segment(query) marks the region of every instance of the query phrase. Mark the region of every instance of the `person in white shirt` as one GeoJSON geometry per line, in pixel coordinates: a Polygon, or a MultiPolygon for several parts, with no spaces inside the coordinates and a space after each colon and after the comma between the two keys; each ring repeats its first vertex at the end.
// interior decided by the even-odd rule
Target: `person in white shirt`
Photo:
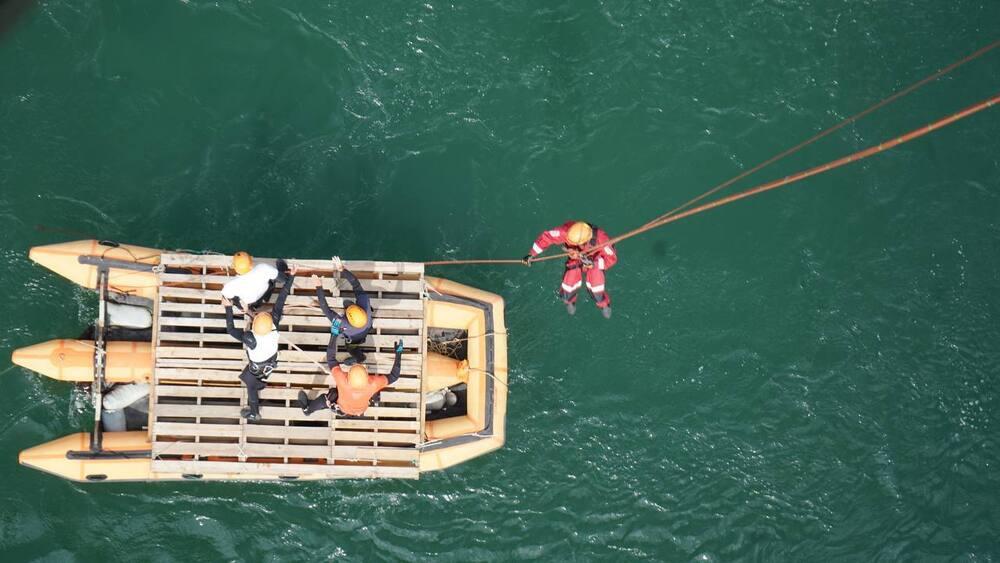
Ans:
{"type": "Polygon", "coordinates": [[[232,265],[238,276],[226,283],[222,289],[222,295],[238,307],[249,312],[268,301],[277,283],[288,284],[288,265],[282,258],[276,261],[277,267],[262,263],[254,265],[252,257],[248,253],[240,251],[233,256],[232,265]]]}
{"type": "Polygon", "coordinates": [[[241,411],[241,416],[251,422],[260,421],[259,402],[259,391],[266,387],[267,380],[277,365],[279,334],[277,327],[282,318],[284,305],[289,292],[293,286],[296,270],[294,266],[287,277],[271,312],[261,312],[254,315],[251,331],[235,328],[234,324],[232,304],[227,298],[223,298],[222,303],[225,307],[228,334],[243,344],[249,361],[240,376],[248,391],[249,406],[241,411]]]}

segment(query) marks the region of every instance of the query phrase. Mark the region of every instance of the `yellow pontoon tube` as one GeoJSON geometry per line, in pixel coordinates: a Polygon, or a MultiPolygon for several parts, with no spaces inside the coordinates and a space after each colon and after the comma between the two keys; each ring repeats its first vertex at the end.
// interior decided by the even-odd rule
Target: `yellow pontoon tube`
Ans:
{"type": "Polygon", "coordinates": [[[465,362],[456,362],[438,354],[425,354],[424,394],[462,382],[468,386],[467,415],[428,421],[423,426],[427,441],[423,446],[420,457],[420,471],[429,471],[447,468],[499,448],[504,444],[507,397],[507,346],[503,299],[497,295],[440,278],[426,277],[429,300],[425,307],[425,322],[428,328],[458,329],[467,332],[467,358],[465,362]]]}

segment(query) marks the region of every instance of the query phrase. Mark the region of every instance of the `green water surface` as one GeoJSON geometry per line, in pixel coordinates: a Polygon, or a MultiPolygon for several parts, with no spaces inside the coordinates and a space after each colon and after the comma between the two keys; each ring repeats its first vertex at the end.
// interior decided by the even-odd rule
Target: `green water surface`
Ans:
{"type": "MultiPolygon", "coordinates": [[[[406,260],[520,257],[540,230],[582,217],[617,233],[633,227],[998,38],[1000,5],[996,0],[916,1],[709,0],[704,2],[599,0],[356,1],[48,0],[37,2],[0,40],[0,299],[0,379],[0,553],[5,561],[441,560],[871,561],[1000,560],[1000,402],[1000,110],[993,109],[886,154],[772,193],[692,218],[619,245],[620,263],[608,276],[615,317],[606,322],[586,300],[571,319],[557,301],[560,265],[437,268],[431,272],[501,294],[507,299],[511,376],[506,448],[418,482],[74,484],[16,465],[17,451],[84,428],[89,415],[86,395],[9,365],[9,350],[52,338],[77,336],[95,314],[96,298],[26,260],[29,246],[94,236],[150,246],[295,257],[406,260]]],[[[1000,91],[1000,52],[995,52],[733,188],[746,187],[868,147],[1000,91]]]]}

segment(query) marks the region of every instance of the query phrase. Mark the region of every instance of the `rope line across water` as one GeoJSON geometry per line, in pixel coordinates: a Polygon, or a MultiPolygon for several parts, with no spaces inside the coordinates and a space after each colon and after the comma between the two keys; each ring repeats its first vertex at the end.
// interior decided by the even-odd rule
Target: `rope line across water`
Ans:
{"type": "MultiPolygon", "coordinates": [[[[589,253],[594,253],[606,246],[619,242],[682,218],[783,186],[873,155],[910,141],[989,107],[997,101],[996,97],[937,121],[925,127],[892,140],[817,167],[751,189],[681,213],[685,209],[709,196],[758,171],[793,154],[840,129],[909,94],[927,84],[980,57],[1000,46],[999,39],[884,99],[879,102],[800,143],[710,189],[702,194],[632,230],[612,238],[606,243],[593,248],[589,253]]],[[[472,259],[468,260],[445,260],[424,262],[424,266],[464,265],[473,264],[524,264],[520,259],[472,259]]],[[[558,259],[569,255],[565,252],[531,259],[531,263],[558,259]]]]}
{"type": "MultiPolygon", "coordinates": [[[[619,242],[681,219],[805,179],[881,153],[918,138],[1000,103],[1000,93],[993,96],[974,105],[905,134],[827,163],[755,187],[676,214],[657,219],[633,230],[612,238],[606,243],[587,251],[591,253],[596,252],[605,246],[619,242]]],[[[473,261],[473,263],[523,263],[519,260],[497,260],[495,261],[473,261]]],[[[564,253],[531,260],[535,262],[559,258],[568,255],[564,253]]],[[[440,265],[462,263],[460,262],[429,262],[424,265],[440,265]]]]}

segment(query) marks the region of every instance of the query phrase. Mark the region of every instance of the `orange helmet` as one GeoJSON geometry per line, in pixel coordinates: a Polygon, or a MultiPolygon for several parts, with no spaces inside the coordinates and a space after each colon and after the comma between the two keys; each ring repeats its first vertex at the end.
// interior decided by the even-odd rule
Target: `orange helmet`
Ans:
{"type": "Polygon", "coordinates": [[[270,313],[263,312],[258,314],[253,318],[252,331],[256,336],[265,336],[274,330],[274,326],[272,317],[270,313]]]}
{"type": "Polygon", "coordinates": [[[361,364],[354,364],[349,370],[347,380],[350,387],[357,389],[363,389],[368,383],[368,372],[365,366],[361,364]]]}
{"type": "Polygon", "coordinates": [[[356,304],[350,304],[345,311],[345,315],[350,325],[356,328],[362,328],[367,324],[368,316],[365,310],[356,304]]]}
{"type": "Polygon", "coordinates": [[[235,271],[240,275],[248,273],[253,268],[253,259],[247,252],[241,251],[233,255],[232,264],[235,271]]]}
{"type": "Polygon", "coordinates": [[[582,246],[591,240],[593,236],[593,232],[591,226],[585,222],[576,222],[569,228],[566,238],[568,243],[574,246],[582,246]]]}

